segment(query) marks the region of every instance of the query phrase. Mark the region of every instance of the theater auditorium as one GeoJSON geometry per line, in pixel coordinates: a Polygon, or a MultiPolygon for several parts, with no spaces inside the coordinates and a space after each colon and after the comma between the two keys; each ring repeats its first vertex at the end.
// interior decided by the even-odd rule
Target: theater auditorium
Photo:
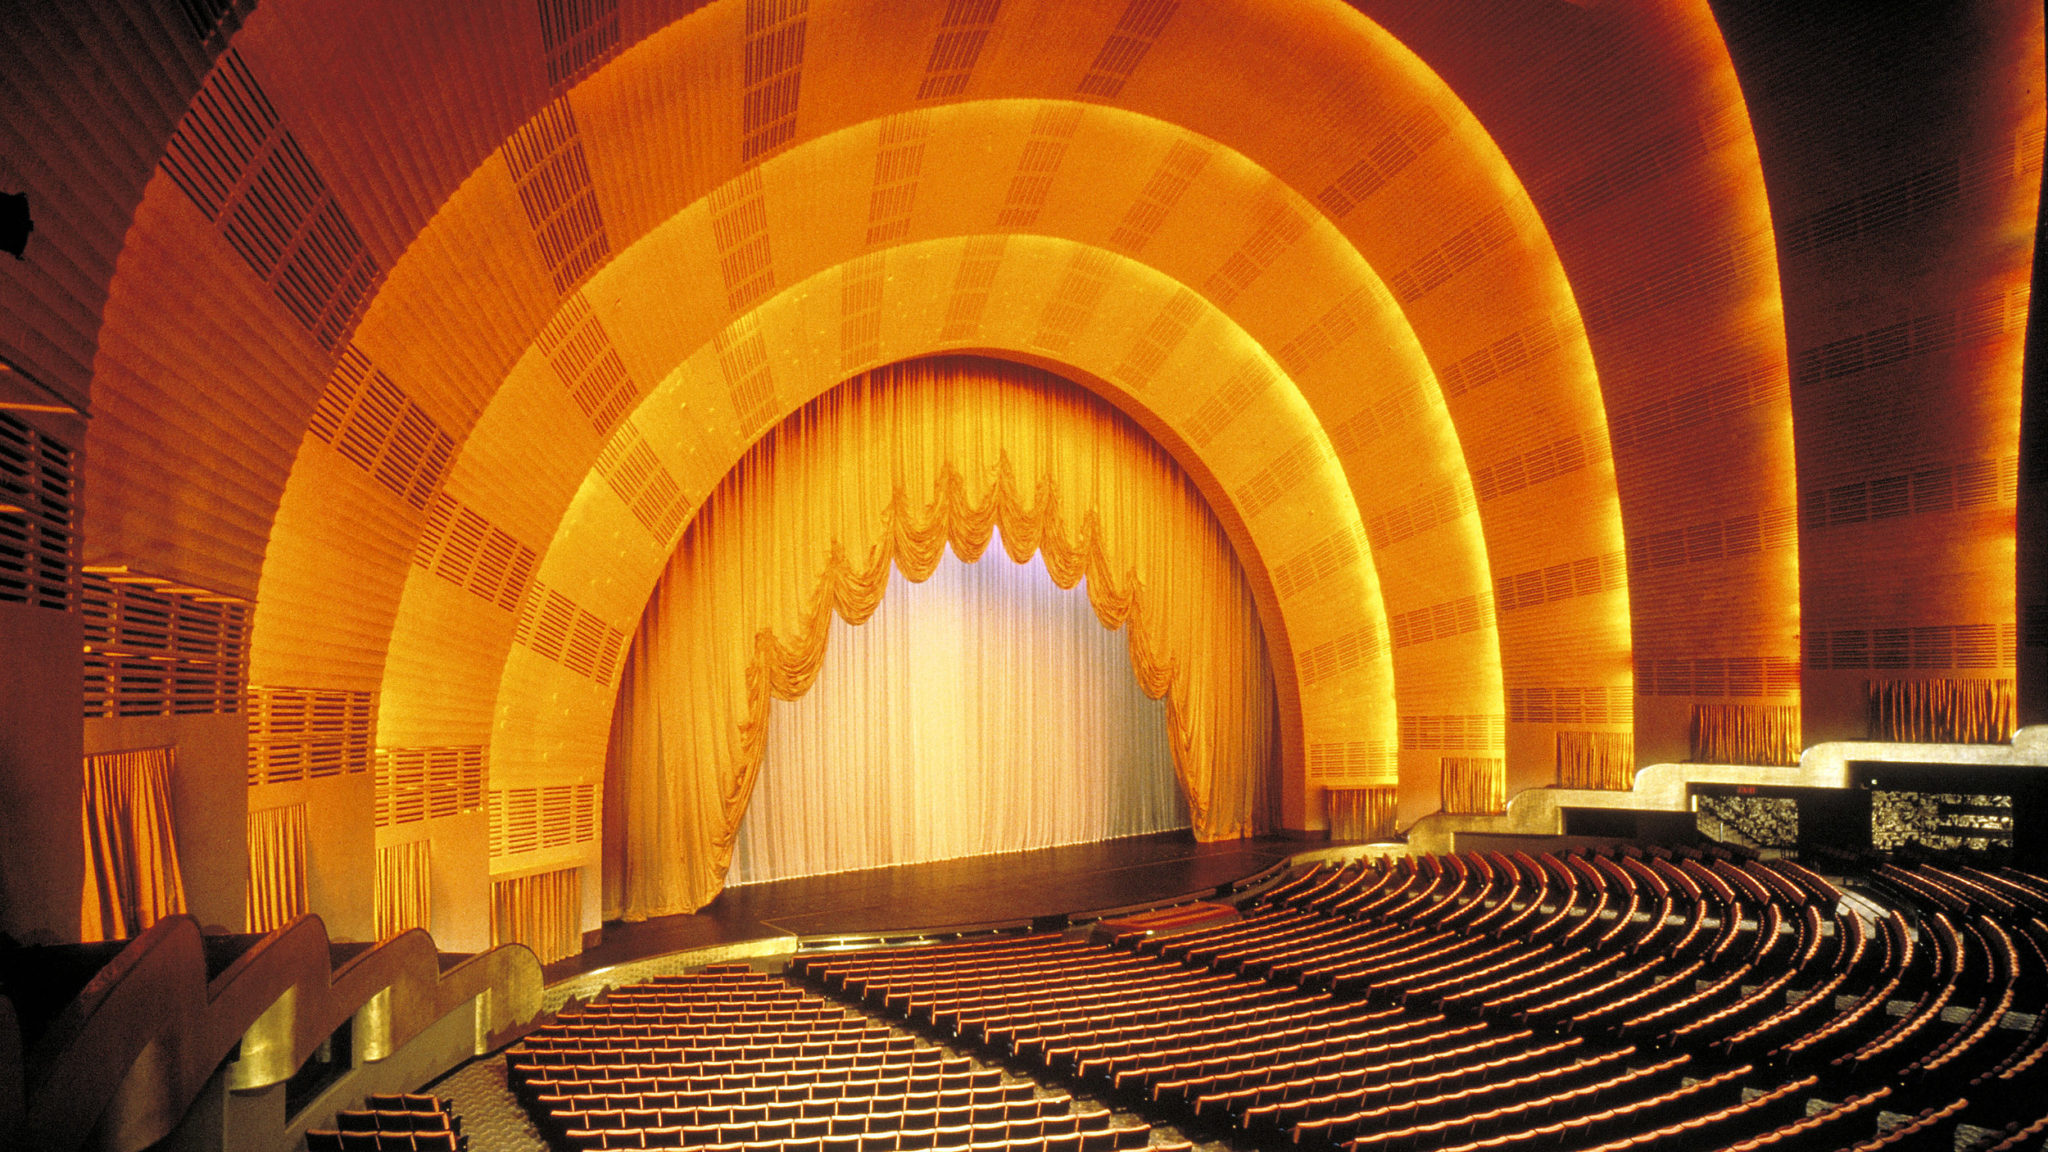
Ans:
{"type": "Polygon", "coordinates": [[[0,38],[0,1146],[58,1152],[574,1152],[633,1147],[779,1152],[2039,1149],[2048,1136],[2048,404],[2032,301],[2047,116],[2042,5],[2026,0],[1898,5],[1682,0],[86,0],[12,6],[0,38]]]}

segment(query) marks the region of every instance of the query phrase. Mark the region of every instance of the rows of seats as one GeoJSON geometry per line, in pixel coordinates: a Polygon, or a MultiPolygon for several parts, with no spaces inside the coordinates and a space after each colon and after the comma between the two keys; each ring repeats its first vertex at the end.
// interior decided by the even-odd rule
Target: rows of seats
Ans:
{"type": "Polygon", "coordinates": [[[563,1013],[507,1052],[508,1083],[542,1129],[558,1146],[571,1149],[710,1148],[728,1152],[1107,1152],[1144,1147],[1154,1140],[1150,1125],[1118,1124],[1107,1109],[1076,1109],[1069,1095],[1039,1093],[1030,1081],[1006,1080],[1000,1068],[985,1068],[744,966],[722,966],[614,990],[596,1003],[563,1013]]]}
{"type": "Polygon", "coordinates": [[[2018,1132],[2048,1059],[2048,884],[2019,872],[1928,864],[1873,864],[1856,899],[1808,867],[1723,853],[1629,849],[1569,853],[1487,852],[1304,866],[1242,906],[1242,918],[1169,935],[1136,931],[1098,942],[1041,934],[915,947],[799,954],[791,973],[872,1008],[1131,1100],[1133,1107],[1255,1139],[1367,1150],[1451,1147],[1679,1148],[1951,1147],[1959,1122],[2018,1132]]]}
{"type": "Polygon", "coordinates": [[[468,1141],[462,1131],[460,1118],[446,1099],[430,1095],[409,1094],[373,1094],[366,1099],[364,1108],[337,1112],[335,1129],[309,1129],[306,1133],[307,1152],[466,1152],[468,1141]]]}

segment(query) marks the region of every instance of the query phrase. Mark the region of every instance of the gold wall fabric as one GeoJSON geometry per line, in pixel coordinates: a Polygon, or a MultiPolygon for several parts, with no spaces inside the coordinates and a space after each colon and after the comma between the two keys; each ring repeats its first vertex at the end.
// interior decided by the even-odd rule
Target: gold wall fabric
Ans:
{"type": "Polygon", "coordinates": [[[1583,789],[1628,790],[1633,787],[1635,764],[1633,734],[1624,732],[1560,731],[1556,733],[1557,781],[1561,787],[1583,789]]]}
{"type": "Polygon", "coordinates": [[[1325,792],[1330,839],[1338,841],[1359,842],[1387,839],[1394,834],[1398,805],[1397,789],[1382,786],[1356,788],[1330,787],[1325,792]]]}
{"type": "Polygon", "coordinates": [[[248,920],[250,932],[269,932],[283,927],[308,910],[307,875],[308,814],[306,804],[302,802],[248,812],[247,822],[248,858],[248,920]]]}
{"type": "Polygon", "coordinates": [[[1448,813],[1469,814],[1498,814],[1506,809],[1504,759],[1489,757],[1442,757],[1440,782],[1443,810],[1448,813]]]}
{"type": "Polygon", "coordinates": [[[1775,766],[1797,766],[1802,749],[1800,717],[1798,706],[1776,705],[1694,704],[1690,760],[1694,762],[1775,766]]]}
{"type": "Polygon", "coordinates": [[[376,861],[375,912],[377,938],[384,941],[414,927],[431,931],[431,840],[421,839],[378,848],[376,861]]]}
{"type": "Polygon", "coordinates": [[[82,818],[86,869],[80,921],[81,941],[124,939],[137,935],[165,916],[186,911],[184,887],[175,840],[170,799],[170,779],[175,763],[175,749],[167,747],[87,755],[83,759],[85,792],[82,818]]]}
{"type": "Polygon", "coordinates": [[[1189,827],[1166,730],[1165,703],[1148,698],[1133,678],[1125,636],[1102,627],[1082,591],[1058,588],[1037,558],[1018,566],[993,546],[971,565],[948,553],[925,582],[914,584],[893,568],[882,601],[867,622],[856,627],[836,618],[815,686],[801,700],[773,705],[763,763],[737,834],[728,885],[1104,840],[1189,827]]]}
{"type": "Polygon", "coordinates": [[[582,868],[569,868],[497,880],[493,883],[492,922],[492,945],[519,943],[531,948],[543,965],[574,955],[582,949],[581,914],[582,868]]]}
{"type": "Polygon", "coordinates": [[[916,361],[869,372],[811,402],[763,438],[714,491],[683,537],[645,611],[627,665],[609,771],[622,773],[623,879],[620,906],[626,919],[693,911],[719,892],[761,760],[771,699],[795,700],[808,691],[822,663],[832,613],[858,625],[875,612],[893,564],[914,582],[929,577],[948,545],[963,561],[978,559],[999,524],[1006,554],[1018,563],[1038,553],[1061,588],[1082,582],[1101,623],[1127,632],[1132,671],[1148,696],[1165,699],[1174,763],[1196,836],[1205,841],[1252,833],[1262,768],[1270,757],[1273,695],[1256,609],[1230,544],[1195,487],[1163,449],[1104,403],[1048,373],[992,361],[960,358],[916,361]]]}
{"type": "Polygon", "coordinates": [[[1916,742],[2003,743],[2012,739],[2014,720],[2014,680],[2007,679],[1932,678],[1899,680],[1872,680],[1866,682],[1869,739],[1916,742]]]}

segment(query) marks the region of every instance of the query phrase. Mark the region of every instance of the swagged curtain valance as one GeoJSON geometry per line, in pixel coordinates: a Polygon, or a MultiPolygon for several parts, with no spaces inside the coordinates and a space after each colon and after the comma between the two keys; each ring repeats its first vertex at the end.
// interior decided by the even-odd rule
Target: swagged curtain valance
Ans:
{"type": "Polygon", "coordinates": [[[795,700],[809,690],[821,665],[832,613],[856,625],[876,611],[892,564],[914,582],[930,576],[948,544],[965,561],[978,559],[998,526],[1006,553],[1020,564],[1037,552],[1061,588],[1082,582],[1103,626],[1127,630],[1132,670],[1147,695],[1165,699],[1172,759],[1199,840],[1235,838],[1253,832],[1277,722],[1257,612],[1230,545],[1199,492],[1166,452],[1122,415],[1082,389],[1036,369],[975,358],[938,358],[878,369],[824,394],[768,433],[715,489],[679,544],[643,616],[627,663],[608,756],[606,914],[633,919],[696,910],[719,892],[762,758],[771,699],[795,700]]]}

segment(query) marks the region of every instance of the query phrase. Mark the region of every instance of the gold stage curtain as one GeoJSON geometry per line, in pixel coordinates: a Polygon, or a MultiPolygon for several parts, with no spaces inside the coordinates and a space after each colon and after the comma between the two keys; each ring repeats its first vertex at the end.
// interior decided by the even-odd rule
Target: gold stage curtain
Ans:
{"type": "Polygon", "coordinates": [[[248,919],[250,932],[270,932],[283,927],[307,911],[307,806],[303,802],[250,811],[247,816],[248,864],[248,919]]]}
{"type": "Polygon", "coordinates": [[[1627,732],[1557,731],[1556,736],[1556,756],[1559,786],[1567,788],[1584,789],[1629,790],[1633,788],[1635,766],[1632,734],[1627,732]]]}
{"type": "Polygon", "coordinates": [[[952,358],[911,362],[870,372],[819,397],[764,437],[716,488],[679,544],[642,618],[627,665],[613,745],[624,868],[616,903],[626,919],[693,911],[719,892],[762,757],[770,701],[801,698],[819,671],[833,613],[856,625],[875,612],[893,564],[914,582],[928,578],[948,545],[964,561],[978,560],[996,528],[1012,561],[1039,554],[1062,589],[1082,582],[1102,624],[1126,630],[1133,673],[1148,696],[1165,699],[1174,764],[1196,837],[1208,841],[1249,835],[1272,742],[1272,692],[1256,610],[1230,545],[1195,487],[1164,450],[1100,400],[1044,372],[988,360],[952,358]]]}
{"type": "Polygon", "coordinates": [[[1399,797],[1395,788],[1384,786],[1330,787],[1325,792],[1330,840],[1346,842],[1362,842],[1387,839],[1395,833],[1399,797]]]}
{"type": "Polygon", "coordinates": [[[1499,814],[1505,811],[1504,759],[1498,758],[1476,757],[1443,757],[1441,761],[1441,779],[1440,784],[1443,809],[1446,813],[1463,814],[1499,814]]]}
{"type": "Polygon", "coordinates": [[[581,910],[582,888],[581,868],[568,868],[493,881],[491,930],[493,945],[519,943],[530,948],[544,965],[578,953],[582,948],[581,910]]]}
{"type": "Polygon", "coordinates": [[[186,904],[171,812],[170,780],[175,758],[174,748],[163,747],[84,756],[83,838],[87,865],[81,912],[81,939],[87,941],[122,939],[134,937],[165,916],[185,912],[186,904]]]}
{"type": "Polygon", "coordinates": [[[431,864],[429,839],[419,839],[378,848],[376,858],[375,908],[377,939],[386,940],[414,927],[431,931],[431,864]]]}
{"type": "Polygon", "coordinates": [[[1693,762],[1772,766],[1797,766],[1802,751],[1799,707],[1785,705],[1694,704],[1693,709],[1690,758],[1693,762]]]}
{"type": "Polygon", "coordinates": [[[1954,743],[2005,743],[2013,738],[2014,682],[2008,679],[1934,678],[1866,681],[1869,738],[1875,740],[1954,743]]]}

